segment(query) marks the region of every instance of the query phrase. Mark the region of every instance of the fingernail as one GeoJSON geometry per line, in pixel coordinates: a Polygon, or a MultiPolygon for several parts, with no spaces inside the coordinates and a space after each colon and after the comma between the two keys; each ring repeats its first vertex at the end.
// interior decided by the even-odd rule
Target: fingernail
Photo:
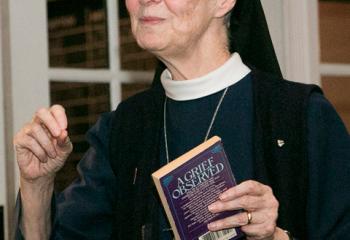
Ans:
{"type": "Polygon", "coordinates": [[[209,223],[207,226],[209,230],[212,230],[216,228],[216,224],[214,223],[209,223]]]}
{"type": "Polygon", "coordinates": [[[219,198],[221,200],[226,200],[227,198],[227,194],[224,193],[220,195],[219,198]]]}
{"type": "Polygon", "coordinates": [[[216,204],[212,204],[208,206],[208,210],[210,211],[213,211],[217,209],[217,205],[216,204]]]}

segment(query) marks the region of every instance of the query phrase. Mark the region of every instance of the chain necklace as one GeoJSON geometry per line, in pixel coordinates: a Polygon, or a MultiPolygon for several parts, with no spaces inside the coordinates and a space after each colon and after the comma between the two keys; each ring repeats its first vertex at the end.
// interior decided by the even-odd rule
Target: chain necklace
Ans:
{"type": "MultiPolygon", "coordinates": [[[[219,110],[223,100],[227,92],[228,88],[227,86],[224,91],[218,103],[211,119],[211,121],[207,131],[206,135],[204,139],[204,142],[207,141],[213,125],[215,121],[216,117],[217,114],[219,110]]],[[[167,134],[166,118],[167,104],[167,97],[165,97],[163,113],[164,135],[165,143],[165,147],[167,163],[169,163],[169,152],[167,134]]]]}

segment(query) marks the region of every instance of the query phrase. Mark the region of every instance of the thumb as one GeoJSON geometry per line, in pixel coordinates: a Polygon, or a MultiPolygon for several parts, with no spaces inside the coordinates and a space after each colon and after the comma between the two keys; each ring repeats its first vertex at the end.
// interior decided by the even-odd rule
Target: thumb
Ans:
{"type": "Polygon", "coordinates": [[[72,144],[68,135],[68,134],[67,130],[63,130],[60,135],[57,139],[57,144],[61,151],[66,152],[70,152],[72,149],[72,144]]]}

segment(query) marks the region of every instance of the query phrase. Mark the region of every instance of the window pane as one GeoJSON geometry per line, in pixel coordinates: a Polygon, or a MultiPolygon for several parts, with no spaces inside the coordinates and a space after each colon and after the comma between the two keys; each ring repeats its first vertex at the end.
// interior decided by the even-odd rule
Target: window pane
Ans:
{"type": "Polygon", "coordinates": [[[105,0],[86,0],[82,1],[60,0],[48,0],[47,4],[48,8],[48,24],[49,46],[49,51],[50,67],[85,68],[108,68],[108,47],[107,20],[106,5],[105,0]]]}
{"type": "Polygon", "coordinates": [[[68,118],[68,133],[74,145],[74,149],[72,153],[69,157],[65,165],[58,173],[56,179],[55,188],[60,191],[70,184],[77,175],[76,169],[76,165],[88,148],[89,146],[85,139],[85,134],[87,130],[95,124],[98,118],[101,113],[110,111],[109,83],[83,83],[61,82],[50,82],[51,104],[60,104],[65,107],[68,118]]]}
{"type": "Polygon", "coordinates": [[[154,70],[157,61],[155,57],[149,53],[141,49],[137,44],[132,34],[130,27],[130,22],[128,14],[125,5],[125,1],[119,1],[119,18],[120,48],[121,68],[124,70],[137,70],[141,71],[154,70]]]}
{"type": "Polygon", "coordinates": [[[349,133],[350,131],[350,100],[349,96],[350,90],[350,77],[322,77],[322,87],[324,92],[326,96],[335,107],[337,111],[346,125],[349,133]]]}
{"type": "Polygon", "coordinates": [[[349,42],[350,36],[350,1],[321,1],[319,4],[320,33],[321,49],[321,62],[340,63],[350,63],[350,46],[349,42]]]}

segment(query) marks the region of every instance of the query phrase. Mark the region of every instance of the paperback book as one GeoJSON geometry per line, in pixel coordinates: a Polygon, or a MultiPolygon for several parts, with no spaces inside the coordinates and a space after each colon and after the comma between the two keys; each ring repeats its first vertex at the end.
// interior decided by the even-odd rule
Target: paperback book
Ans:
{"type": "Polygon", "coordinates": [[[229,211],[218,213],[212,213],[208,210],[208,206],[212,203],[218,200],[219,194],[236,185],[234,177],[220,138],[215,136],[164,166],[160,169],[152,174],[155,184],[172,229],[175,239],[180,240],[233,240],[241,238],[243,234],[240,228],[235,228],[227,229],[215,232],[210,232],[207,227],[207,224],[216,220],[225,218],[237,213],[239,211],[229,211]]]}

